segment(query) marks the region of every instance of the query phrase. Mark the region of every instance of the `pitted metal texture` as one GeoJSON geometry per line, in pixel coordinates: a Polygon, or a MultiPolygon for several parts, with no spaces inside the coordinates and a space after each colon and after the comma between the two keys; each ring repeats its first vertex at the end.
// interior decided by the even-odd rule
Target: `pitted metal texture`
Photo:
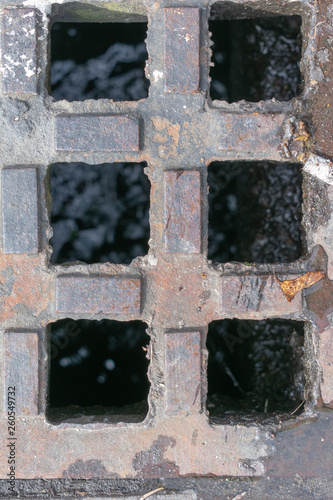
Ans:
{"type": "MultiPolygon", "coordinates": [[[[212,424],[206,407],[207,385],[207,359],[206,338],[209,322],[227,318],[253,319],[282,318],[307,322],[304,352],[307,382],[305,413],[282,428],[300,426],[308,451],[319,430],[315,426],[308,433],[320,407],[333,408],[332,338],[333,222],[333,107],[331,82],[333,75],[333,13],[330,1],[235,0],[216,4],[229,15],[246,17],[248,11],[263,15],[302,15],[303,52],[301,66],[304,83],[302,94],[288,102],[272,100],[257,103],[212,101],[209,96],[210,38],[208,24],[212,3],[205,0],[174,2],[128,1],[74,3],[30,0],[1,2],[1,75],[0,98],[1,155],[0,306],[1,334],[1,445],[4,450],[7,431],[7,386],[18,385],[17,436],[21,444],[17,479],[86,478],[137,478],[199,476],[244,476],[289,475],[283,464],[283,439],[275,440],[276,427],[252,424],[212,424]],[[150,388],[148,416],[142,423],[65,422],[55,425],[47,420],[49,349],[48,324],[64,318],[140,320],[148,324],[151,341],[148,351],[150,388]],[[119,162],[147,162],[145,172],[151,181],[149,254],[134,260],[129,266],[106,263],[55,265],[50,262],[50,195],[46,180],[49,166],[56,162],[81,162],[92,164],[119,162]],[[234,160],[296,162],[303,171],[303,222],[305,249],[302,260],[286,264],[210,263],[207,258],[208,235],[207,166],[213,161],[234,160]],[[107,99],[78,102],[56,101],[48,94],[50,24],[56,20],[88,20],[124,22],[148,20],[146,72],[151,84],[148,98],[135,102],[114,102],[107,99]],[[288,300],[274,274],[287,281],[318,270],[325,272],[325,279],[288,300]]],[[[0,455],[0,478],[7,479],[7,457],[0,455]]],[[[324,474],[329,474],[331,463],[325,454],[324,474]]],[[[313,463],[317,458],[310,453],[301,459],[313,463]]],[[[311,475],[311,469],[302,465],[302,474],[311,475]]],[[[294,428],[290,434],[297,440],[294,428]]]]}

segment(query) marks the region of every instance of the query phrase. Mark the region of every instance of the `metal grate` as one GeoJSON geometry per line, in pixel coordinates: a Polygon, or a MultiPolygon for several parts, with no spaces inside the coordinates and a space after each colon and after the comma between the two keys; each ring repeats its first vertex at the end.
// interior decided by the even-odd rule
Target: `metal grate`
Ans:
{"type": "MultiPolygon", "coordinates": [[[[8,387],[15,386],[16,436],[20,447],[16,478],[136,478],[200,475],[262,476],[275,464],[273,475],[289,475],[297,452],[286,457],[280,449],[274,450],[271,432],[278,428],[257,423],[212,425],[206,410],[207,376],[207,351],[205,346],[208,323],[227,318],[263,320],[271,317],[305,322],[306,416],[315,416],[319,406],[333,407],[332,335],[333,289],[333,182],[331,158],[333,154],[331,80],[333,76],[332,51],[333,13],[329,0],[318,3],[266,1],[225,2],[227,12],[243,17],[254,10],[257,18],[265,15],[302,15],[303,49],[301,69],[304,80],[303,93],[294,100],[228,103],[209,99],[210,36],[208,26],[211,5],[205,1],[182,2],[182,7],[165,2],[61,3],[25,1],[23,6],[2,1],[1,66],[1,200],[2,204],[1,299],[2,350],[1,447],[7,438],[8,387]],[[125,321],[140,320],[149,324],[149,412],[145,422],[125,424],[65,422],[55,425],[46,420],[50,344],[45,332],[48,324],[64,318],[125,321]],[[49,193],[44,185],[49,164],[68,162],[95,164],[118,162],[145,162],[151,185],[150,252],[127,266],[107,263],[60,265],[50,264],[49,193]],[[298,163],[303,165],[303,224],[306,255],[296,262],[272,264],[210,263],[207,259],[208,220],[207,167],[211,162],[237,160],[298,163]],[[149,57],[146,68],[151,83],[148,98],[137,102],[87,101],[79,102],[55,101],[48,94],[48,43],[51,21],[68,20],[142,22],[148,16],[147,46],[149,57]],[[282,281],[321,271],[326,276],[315,285],[298,292],[289,302],[274,274],[282,281]]],[[[302,429],[302,437],[311,452],[307,457],[311,466],[297,465],[300,474],[310,475],[316,469],[316,452],[311,443],[321,430],[313,426],[313,432],[302,429]]],[[[1,477],[7,480],[8,458],[2,453],[0,460],[1,477]]],[[[329,475],[330,459],[320,465],[321,474],[329,475]]],[[[332,427],[325,426],[325,438],[329,443],[332,427]]]]}

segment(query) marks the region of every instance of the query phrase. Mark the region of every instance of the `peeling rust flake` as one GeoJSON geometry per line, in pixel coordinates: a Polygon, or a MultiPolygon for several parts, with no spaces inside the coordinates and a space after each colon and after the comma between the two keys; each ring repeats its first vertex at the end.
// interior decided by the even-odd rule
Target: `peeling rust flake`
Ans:
{"type": "Polygon", "coordinates": [[[283,281],[278,279],[274,274],[275,278],[279,283],[282,290],[289,302],[293,299],[298,291],[305,289],[310,287],[325,277],[325,273],[321,271],[315,271],[313,272],[309,272],[302,276],[293,280],[287,280],[283,281]]]}

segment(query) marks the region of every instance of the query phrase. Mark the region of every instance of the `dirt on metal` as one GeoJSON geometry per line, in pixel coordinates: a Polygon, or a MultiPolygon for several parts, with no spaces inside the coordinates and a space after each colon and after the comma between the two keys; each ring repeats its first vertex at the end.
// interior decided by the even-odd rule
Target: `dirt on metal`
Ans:
{"type": "MultiPolygon", "coordinates": [[[[48,34],[50,17],[76,11],[71,2],[52,7],[52,1],[30,7],[11,7],[2,10],[2,40],[1,149],[2,165],[6,169],[36,169],[38,213],[34,220],[23,204],[11,212],[20,224],[33,226],[23,253],[5,253],[3,242],[8,212],[2,214],[1,292],[1,317],[6,349],[1,351],[1,371],[6,384],[19,383],[23,372],[29,371],[34,388],[25,393],[24,406],[17,411],[17,434],[21,447],[17,479],[128,479],[163,478],[176,479],[198,476],[267,477],[314,476],[330,477],[332,470],[332,386],[331,353],[333,254],[333,182],[330,168],[333,148],[332,119],[332,8],[329,1],[281,3],[277,0],[227,4],[228,16],[265,15],[301,15],[304,50],[300,66],[304,79],[304,90],[291,101],[236,102],[212,101],[208,95],[211,53],[208,26],[211,5],[204,1],[182,7],[146,2],[144,6],[149,21],[147,44],[149,56],[146,71],[151,83],[149,97],[134,103],[108,100],[56,101],[48,94],[48,34]],[[68,315],[73,318],[139,320],[149,324],[150,346],[148,413],[143,422],[106,422],[90,420],[52,423],[46,416],[50,343],[44,327],[68,315]],[[80,162],[92,164],[147,161],[151,184],[150,243],[149,253],[127,265],[102,263],[88,265],[78,262],[65,265],[51,264],[49,211],[48,168],[52,163],[80,162]],[[261,320],[276,317],[305,323],[303,360],[305,377],[304,411],[287,423],[263,423],[258,420],[211,422],[207,406],[207,329],[210,322],[228,318],[261,320]],[[301,162],[304,173],[303,208],[304,256],[291,262],[268,263],[212,262],[207,260],[208,230],[207,166],[214,160],[301,162]],[[285,282],[307,276],[290,302],[274,277],[274,272],[285,282]],[[11,18],[16,22],[14,53],[7,38],[11,18]],[[16,52],[25,55],[31,63],[13,58],[16,52]],[[313,256],[319,252],[326,257],[322,263],[313,256]],[[38,249],[32,245],[38,233],[38,249]],[[307,279],[320,276],[318,283],[307,279]],[[24,335],[35,340],[25,343],[24,335]],[[187,20],[190,30],[179,19],[187,20]],[[25,408],[34,408],[28,416],[25,408]]],[[[142,5],[118,1],[106,7],[119,20],[142,19],[142,5]]],[[[5,386],[1,386],[1,436],[7,437],[5,386]]],[[[0,456],[1,478],[7,479],[7,456],[0,456]]],[[[13,199],[19,199],[20,181],[13,187],[13,199]]],[[[87,16],[100,7],[92,1],[92,10],[82,8],[87,16]]]]}

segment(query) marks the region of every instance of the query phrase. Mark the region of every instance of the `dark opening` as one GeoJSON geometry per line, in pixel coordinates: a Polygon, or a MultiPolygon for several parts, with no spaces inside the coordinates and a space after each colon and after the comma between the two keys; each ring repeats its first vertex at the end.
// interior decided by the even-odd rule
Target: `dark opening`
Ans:
{"type": "Polygon", "coordinates": [[[228,262],[233,261],[263,263],[286,262],[291,262],[298,259],[302,255],[301,232],[300,234],[302,194],[301,184],[302,178],[299,165],[286,163],[262,162],[214,162],[209,166],[208,173],[209,195],[209,235],[208,258],[216,262],[228,262]]]}
{"type": "Polygon", "coordinates": [[[139,321],[121,322],[106,320],[99,321],[77,320],[65,319],[50,325],[51,345],[50,356],[51,360],[49,402],[49,416],[51,420],[78,419],[84,424],[84,416],[95,415],[96,419],[108,416],[112,420],[121,418],[126,421],[135,421],[144,419],[147,412],[147,399],[149,388],[149,384],[147,376],[148,362],[146,355],[146,350],[149,343],[149,338],[146,332],[147,325],[139,321]]]}
{"type": "Polygon", "coordinates": [[[234,319],[212,322],[209,327],[207,339],[207,346],[209,354],[208,363],[208,397],[207,406],[211,417],[243,412],[262,413],[268,415],[295,410],[302,401],[304,392],[304,380],[302,364],[303,352],[303,323],[286,320],[242,321],[234,319]]]}
{"type": "Polygon", "coordinates": [[[133,101],[148,97],[149,82],[145,76],[145,63],[148,57],[145,41],[148,23],[57,23],[53,24],[51,31],[51,94],[56,100],[65,99],[69,101],[91,99],[112,99],[116,101],[133,101]]]}
{"type": "Polygon", "coordinates": [[[281,16],[268,18],[217,20],[215,15],[208,25],[212,35],[212,61],[214,65],[210,71],[211,80],[210,92],[211,98],[226,101],[230,103],[244,99],[251,102],[255,102],[274,98],[281,101],[289,100],[300,93],[301,76],[299,63],[301,56],[301,16],[281,16]]]}
{"type": "Polygon", "coordinates": [[[88,263],[108,262],[129,264],[135,257],[145,255],[148,251],[149,229],[149,203],[150,183],[143,170],[144,164],[118,164],[89,165],[80,163],[66,164],[59,164],[52,165],[50,172],[50,184],[52,199],[51,223],[53,231],[51,245],[53,249],[52,260],[56,263],[61,263],[78,260],[88,263]]]}

